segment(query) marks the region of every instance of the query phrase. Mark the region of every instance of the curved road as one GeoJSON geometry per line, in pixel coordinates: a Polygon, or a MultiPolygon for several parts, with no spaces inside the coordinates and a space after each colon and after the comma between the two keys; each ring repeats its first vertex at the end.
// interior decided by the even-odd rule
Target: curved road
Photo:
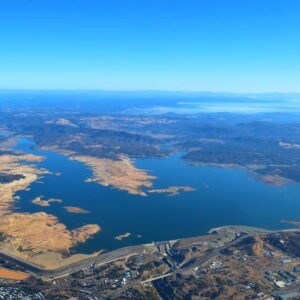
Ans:
{"type": "MultiPolygon", "coordinates": [[[[24,260],[18,257],[12,255],[6,252],[0,250],[0,257],[12,263],[20,266],[24,268],[29,272],[39,277],[51,279],[66,276],[70,274],[89,267],[92,265],[99,266],[111,262],[124,258],[143,253],[149,246],[154,244],[144,244],[138,245],[125,247],[121,248],[108,252],[99,254],[98,256],[87,258],[77,262],[51,270],[49,269],[45,269],[37,265],[24,260]]],[[[244,235],[227,243],[223,246],[215,249],[201,257],[197,258],[195,262],[192,263],[192,265],[201,265],[216,255],[220,253],[220,251],[237,243],[250,236],[258,235],[263,233],[253,233],[244,235]]],[[[192,258],[180,266],[181,270],[185,269],[188,264],[188,270],[192,266],[188,263],[194,258],[192,258]]],[[[290,229],[286,230],[271,231],[274,233],[279,232],[295,231],[299,231],[299,229],[290,229]]]]}
{"type": "Polygon", "coordinates": [[[0,250],[0,257],[12,263],[20,266],[24,268],[29,272],[37,276],[46,278],[51,279],[68,275],[75,272],[89,267],[92,265],[97,265],[97,266],[118,260],[127,257],[135,255],[143,252],[147,245],[138,245],[134,246],[130,246],[118,249],[105,253],[100,254],[97,256],[88,258],[53,270],[45,269],[37,265],[24,260],[18,257],[10,255],[10,254],[0,250]]]}

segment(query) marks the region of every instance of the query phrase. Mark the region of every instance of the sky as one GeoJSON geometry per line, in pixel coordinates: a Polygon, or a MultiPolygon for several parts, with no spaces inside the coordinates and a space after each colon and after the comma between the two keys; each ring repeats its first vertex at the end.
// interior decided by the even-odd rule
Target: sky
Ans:
{"type": "Polygon", "coordinates": [[[300,92],[300,1],[295,0],[55,0],[0,0],[0,89],[93,89],[116,90],[164,90],[230,92],[300,92]]]}

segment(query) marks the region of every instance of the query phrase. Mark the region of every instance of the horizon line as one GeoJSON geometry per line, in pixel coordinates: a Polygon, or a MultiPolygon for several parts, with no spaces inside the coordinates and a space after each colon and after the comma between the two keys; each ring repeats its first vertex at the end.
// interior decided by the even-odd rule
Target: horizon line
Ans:
{"type": "Polygon", "coordinates": [[[274,94],[299,94],[300,96],[300,91],[272,91],[250,92],[228,91],[220,91],[198,90],[179,90],[157,89],[111,89],[89,88],[0,88],[0,92],[91,92],[114,93],[153,93],[180,94],[184,93],[189,94],[214,94],[243,95],[274,94]]]}

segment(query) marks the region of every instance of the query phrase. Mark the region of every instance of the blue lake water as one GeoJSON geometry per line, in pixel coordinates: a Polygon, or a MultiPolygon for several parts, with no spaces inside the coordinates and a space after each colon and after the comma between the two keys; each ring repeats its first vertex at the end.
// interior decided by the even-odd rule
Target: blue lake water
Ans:
{"type": "Polygon", "coordinates": [[[243,170],[191,166],[180,159],[180,153],[165,159],[139,159],[135,161],[137,167],[147,170],[158,178],[154,181],[154,188],[164,188],[176,185],[180,186],[187,185],[198,189],[194,192],[188,192],[172,197],[162,194],[151,194],[147,197],[133,195],[94,183],[86,183],[85,180],[91,176],[92,172],[82,163],[70,160],[65,156],[52,152],[31,150],[32,143],[26,139],[20,139],[19,143],[14,149],[45,156],[45,161],[36,164],[53,172],[59,172],[62,176],[57,176],[53,174],[45,175],[40,181],[32,184],[29,191],[24,191],[17,193],[22,198],[15,203],[15,211],[34,212],[44,211],[54,215],[70,229],[91,223],[98,223],[101,227],[101,232],[84,244],[79,245],[73,250],[89,253],[102,249],[112,249],[131,244],[188,237],[207,233],[210,228],[225,225],[245,225],[261,227],[268,229],[286,228],[290,226],[279,221],[284,220],[295,220],[300,219],[300,185],[292,185],[277,187],[268,185],[253,178],[243,170]],[[46,198],[58,198],[63,199],[63,203],[51,203],[51,207],[42,207],[32,204],[32,199],[42,195],[46,198]],[[88,210],[90,214],[72,214],[63,209],[63,206],[76,206],[88,210]],[[115,236],[125,233],[130,232],[132,236],[121,241],[116,240],[115,236]]]}

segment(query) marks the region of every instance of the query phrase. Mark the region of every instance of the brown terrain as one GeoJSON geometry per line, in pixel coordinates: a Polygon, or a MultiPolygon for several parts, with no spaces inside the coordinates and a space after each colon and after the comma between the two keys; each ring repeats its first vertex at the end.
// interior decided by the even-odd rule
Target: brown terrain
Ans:
{"type": "Polygon", "coordinates": [[[152,187],[152,181],[156,178],[148,174],[145,170],[141,170],[135,167],[130,159],[122,155],[119,160],[101,159],[89,156],[72,156],[72,159],[80,161],[84,163],[90,167],[93,171],[93,178],[88,179],[89,182],[96,182],[102,185],[106,186],[110,186],[117,189],[126,191],[130,194],[137,195],[146,196],[146,193],[141,189],[152,187]]]}
{"type": "Polygon", "coordinates": [[[268,184],[270,184],[274,186],[283,186],[289,184],[296,183],[292,180],[278,175],[261,175],[257,176],[254,177],[256,177],[260,180],[268,184]]]}
{"type": "MultiPolygon", "coordinates": [[[[0,149],[2,150],[6,150],[11,149],[11,147],[15,146],[17,143],[17,138],[15,137],[10,137],[5,139],[0,142],[0,149]]],[[[1,128],[0,130],[1,132],[1,128]]]]}
{"type": "Polygon", "coordinates": [[[221,168],[228,169],[242,169],[248,172],[254,177],[258,180],[262,181],[268,184],[275,186],[283,186],[289,184],[295,183],[295,181],[289,178],[284,177],[276,174],[269,174],[263,175],[258,173],[259,170],[268,167],[265,165],[259,165],[249,164],[245,165],[235,164],[225,163],[227,164],[219,163],[205,163],[199,162],[189,161],[190,164],[196,166],[204,166],[221,168]]]}
{"type": "Polygon", "coordinates": [[[115,239],[120,241],[124,239],[129,237],[129,236],[132,234],[128,232],[123,234],[122,234],[115,237],[115,239]]]}
{"type": "Polygon", "coordinates": [[[65,206],[64,208],[67,212],[71,213],[80,214],[85,213],[89,213],[89,211],[81,208],[79,207],[69,206],[65,206]]]}
{"type": "MultiPolygon", "coordinates": [[[[64,224],[60,223],[57,218],[44,212],[40,212],[32,214],[26,213],[13,213],[12,207],[17,198],[14,193],[29,188],[31,184],[44,174],[48,173],[48,170],[40,169],[30,163],[42,161],[42,157],[33,155],[5,154],[0,157],[0,170],[1,174],[12,175],[22,175],[22,178],[6,183],[0,184],[0,232],[2,235],[0,243],[0,250],[6,252],[7,250],[11,254],[41,265],[48,268],[54,267],[59,264],[63,264],[65,256],[69,253],[70,249],[79,243],[83,243],[89,238],[100,231],[100,227],[95,224],[88,225],[72,230],[68,230],[64,224]]],[[[51,202],[56,199],[43,200],[39,197],[35,199],[35,204],[46,206],[51,202]]],[[[69,256],[68,260],[81,259],[80,254],[73,258],[69,256]]]]}
{"type": "Polygon", "coordinates": [[[21,272],[18,272],[3,268],[0,268],[0,277],[1,279],[18,280],[24,280],[28,278],[29,276],[29,274],[21,272]]]}
{"type": "Polygon", "coordinates": [[[21,252],[23,257],[31,256],[35,254],[51,251],[56,252],[68,253],[70,249],[77,244],[84,242],[88,239],[90,235],[94,234],[100,231],[100,227],[97,225],[86,225],[77,229],[69,231],[64,224],[60,223],[56,217],[42,212],[32,214],[22,213],[12,213],[0,219],[0,232],[3,232],[7,236],[5,242],[9,241],[14,248],[21,252]]]}
{"type": "Polygon", "coordinates": [[[147,192],[152,193],[165,193],[169,195],[167,196],[173,196],[178,195],[181,191],[186,192],[192,192],[196,190],[197,189],[187,186],[171,186],[171,187],[163,189],[152,189],[147,192]]]}
{"type": "Polygon", "coordinates": [[[12,205],[14,201],[14,194],[19,191],[27,189],[30,185],[32,183],[37,180],[40,175],[47,173],[47,170],[39,169],[32,165],[21,164],[21,162],[38,162],[42,160],[42,157],[38,156],[28,155],[2,155],[0,158],[0,172],[3,174],[13,175],[17,175],[21,174],[25,177],[8,183],[0,184],[0,215],[2,216],[10,211],[12,205]]]}
{"type": "Polygon", "coordinates": [[[47,200],[43,200],[41,196],[40,197],[36,197],[36,198],[32,200],[32,203],[43,207],[48,207],[54,202],[61,203],[62,201],[61,199],[51,198],[47,200]]]}

